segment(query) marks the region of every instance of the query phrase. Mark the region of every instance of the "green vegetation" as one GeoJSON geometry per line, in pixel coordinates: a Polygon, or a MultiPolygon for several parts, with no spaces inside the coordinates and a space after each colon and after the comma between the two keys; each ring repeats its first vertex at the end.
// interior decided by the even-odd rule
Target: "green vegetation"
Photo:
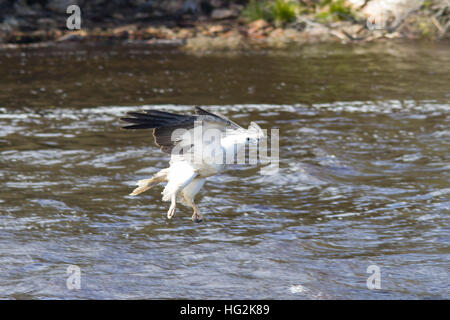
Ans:
{"type": "Polygon", "coordinates": [[[422,38],[432,38],[437,36],[438,31],[430,18],[426,17],[422,17],[416,22],[418,25],[418,29],[422,38]]]}
{"type": "Polygon", "coordinates": [[[268,21],[272,21],[273,20],[273,16],[270,11],[267,5],[268,1],[263,1],[251,0],[243,10],[241,14],[243,17],[250,21],[253,21],[261,19],[268,21]]]}
{"type": "Polygon", "coordinates": [[[253,21],[263,19],[269,22],[273,22],[277,26],[283,26],[291,22],[295,21],[297,15],[302,14],[314,13],[316,18],[321,22],[329,22],[339,20],[355,20],[355,13],[345,0],[326,0],[302,2],[291,0],[266,0],[260,1],[254,0],[250,0],[242,12],[242,16],[249,21],[253,21]]]}
{"type": "Polygon", "coordinates": [[[286,24],[294,21],[301,8],[300,4],[298,2],[291,0],[269,0],[263,1],[251,0],[247,5],[242,12],[242,16],[248,20],[253,21],[261,19],[271,22],[278,26],[282,26],[286,24]]]}
{"type": "Polygon", "coordinates": [[[325,22],[336,20],[355,20],[355,14],[350,6],[346,2],[345,0],[321,0],[318,6],[319,13],[316,16],[318,20],[325,22]]]}
{"type": "Polygon", "coordinates": [[[299,3],[288,0],[276,0],[270,7],[272,12],[274,16],[275,25],[281,26],[287,23],[292,22],[296,19],[296,17],[299,12],[299,3]]]}

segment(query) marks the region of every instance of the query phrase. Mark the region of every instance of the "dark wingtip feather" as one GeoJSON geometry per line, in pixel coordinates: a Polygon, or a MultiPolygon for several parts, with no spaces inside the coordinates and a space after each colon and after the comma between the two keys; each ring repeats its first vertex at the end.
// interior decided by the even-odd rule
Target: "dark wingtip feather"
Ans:
{"type": "Polygon", "coordinates": [[[126,122],[134,124],[132,125],[128,125],[122,128],[124,129],[142,129],[157,128],[169,126],[174,126],[193,117],[184,115],[175,114],[161,111],[153,110],[149,110],[144,113],[134,112],[127,112],[128,117],[119,118],[120,120],[126,122]]]}
{"type": "Polygon", "coordinates": [[[144,124],[136,124],[134,125],[130,125],[122,127],[122,129],[128,130],[129,129],[151,129],[156,127],[154,125],[144,124]]]}

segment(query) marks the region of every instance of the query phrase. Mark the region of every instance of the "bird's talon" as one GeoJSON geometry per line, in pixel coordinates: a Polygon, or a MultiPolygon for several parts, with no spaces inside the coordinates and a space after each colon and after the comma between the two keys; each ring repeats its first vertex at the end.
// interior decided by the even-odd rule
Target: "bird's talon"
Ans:
{"type": "Polygon", "coordinates": [[[196,215],[196,214],[192,216],[192,221],[196,223],[199,223],[203,221],[202,217],[198,215],[196,215]]]}

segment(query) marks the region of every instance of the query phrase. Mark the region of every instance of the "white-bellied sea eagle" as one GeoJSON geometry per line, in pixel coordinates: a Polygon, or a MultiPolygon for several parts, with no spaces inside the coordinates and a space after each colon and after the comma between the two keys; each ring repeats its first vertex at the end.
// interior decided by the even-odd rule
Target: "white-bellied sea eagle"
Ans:
{"type": "Polygon", "coordinates": [[[122,128],[127,129],[153,129],[153,135],[156,143],[162,151],[171,155],[169,167],[161,170],[148,179],[144,179],[137,182],[137,187],[130,195],[137,195],[162,182],[168,182],[163,191],[163,200],[172,202],[166,216],[170,219],[174,216],[177,202],[190,206],[193,210],[192,220],[196,222],[202,221],[202,217],[193,199],[203,186],[206,178],[221,173],[226,170],[229,164],[235,163],[235,157],[247,143],[255,145],[265,135],[257,123],[251,122],[247,130],[220,114],[210,112],[196,106],[194,115],[184,115],[155,110],[146,110],[142,112],[129,112],[127,117],[120,119],[131,124],[122,128]]]}

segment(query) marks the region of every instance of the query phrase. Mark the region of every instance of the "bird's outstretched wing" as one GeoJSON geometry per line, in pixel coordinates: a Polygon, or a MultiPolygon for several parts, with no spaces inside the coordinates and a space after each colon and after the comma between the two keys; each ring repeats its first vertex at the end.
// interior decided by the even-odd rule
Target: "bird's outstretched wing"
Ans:
{"type": "Polygon", "coordinates": [[[123,129],[153,129],[153,134],[156,144],[160,147],[163,152],[170,154],[175,145],[181,141],[182,137],[180,136],[176,136],[176,129],[184,129],[188,130],[193,128],[196,121],[201,121],[204,126],[217,128],[217,129],[225,131],[227,127],[240,128],[236,123],[219,114],[212,113],[196,106],[195,109],[196,115],[184,115],[154,110],[146,110],[142,113],[136,112],[129,112],[126,114],[130,117],[121,118],[121,120],[132,124],[123,127],[123,129]]]}
{"type": "Polygon", "coordinates": [[[198,106],[195,106],[195,113],[199,115],[209,116],[214,118],[218,120],[216,121],[222,122],[226,125],[234,128],[236,129],[241,128],[243,128],[231,120],[219,113],[218,112],[214,113],[208,111],[198,106]]]}

